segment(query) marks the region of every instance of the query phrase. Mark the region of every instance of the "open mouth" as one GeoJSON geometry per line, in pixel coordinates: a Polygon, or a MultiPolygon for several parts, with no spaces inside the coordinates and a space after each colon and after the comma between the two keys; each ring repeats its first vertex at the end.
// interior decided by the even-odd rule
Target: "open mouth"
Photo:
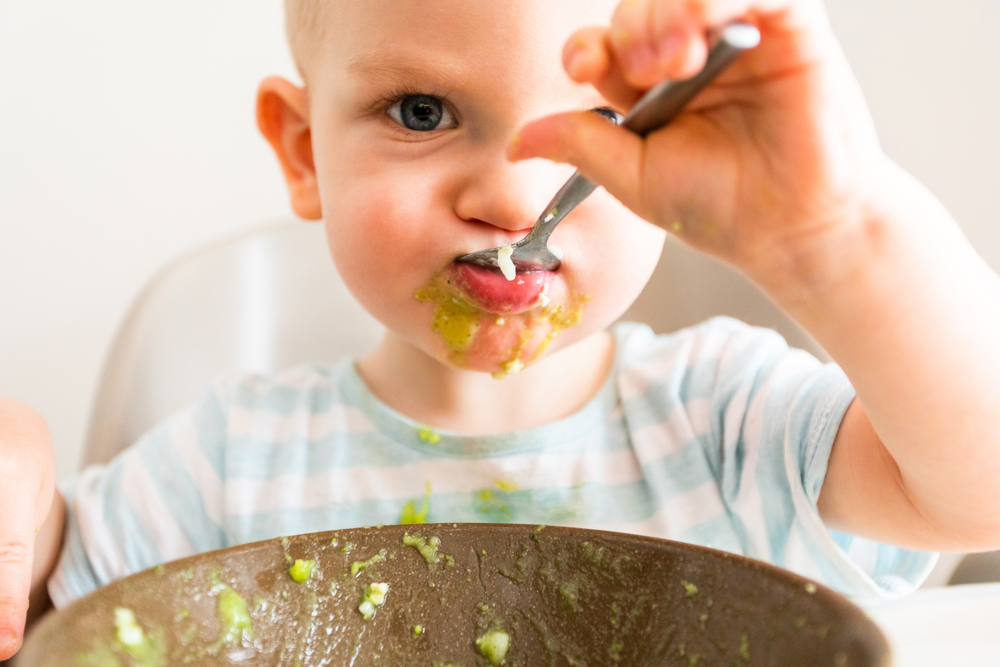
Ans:
{"type": "Polygon", "coordinates": [[[464,292],[475,305],[486,311],[499,314],[513,314],[526,311],[538,305],[540,297],[556,275],[554,271],[535,271],[524,273],[517,273],[514,280],[509,280],[498,270],[465,263],[454,263],[453,274],[456,285],[464,292]]]}

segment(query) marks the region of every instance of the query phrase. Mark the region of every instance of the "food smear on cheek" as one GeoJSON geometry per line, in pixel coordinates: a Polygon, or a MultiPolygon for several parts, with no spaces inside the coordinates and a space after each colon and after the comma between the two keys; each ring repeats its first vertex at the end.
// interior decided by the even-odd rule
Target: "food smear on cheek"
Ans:
{"type": "Polygon", "coordinates": [[[443,345],[442,360],[456,367],[489,372],[499,380],[519,371],[539,357],[562,331],[579,323],[582,318],[583,306],[590,297],[576,295],[567,289],[557,297],[549,293],[550,282],[538,280],[541,286],[531,306],[521,312],[498,314],[495,302],[488,309],[478,304],[466,293],[452,266],[434,276],[415,292],[415,298],[422,303],[433,303],[435,307],[430,328],[440,336],[443,345]]]}

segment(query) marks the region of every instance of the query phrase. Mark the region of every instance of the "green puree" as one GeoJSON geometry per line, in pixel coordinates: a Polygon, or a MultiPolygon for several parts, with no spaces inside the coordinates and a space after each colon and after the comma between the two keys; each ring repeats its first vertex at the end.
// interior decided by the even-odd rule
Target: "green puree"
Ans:
{"type": "Polygon", "coordinates": [[[480,651],[494,666],[498,666],[504,663],[507,652],[509,648],[510,638],[506,632],[498,630],[499,631],[491,631],[475,640],[476,645],[480,651]]]}
{"type": "Polygon", "coordinates": [[[428,539],[418,536],[405,533],[402,539],[403,545],[414,547],[420,554],[428,565],[429,569],[433,569],[441,560],[438,550],[440,543],[440,538],[433,536],[428,539]]]}
{"type": "Polygon", "coordinates": [[[289,570],[290,577],[297,583],[301,584],[308,580],[315,565],[315,560],[303,560],[299,559],[294,561],[289,570]]]}
{"type": "MultiPolygon", "coordinates": [[[[414,501],[410,500],[404,506],[399,519],[399,524],[403,525],[426,524],[429,513],[430,505],[431,485],[427,481],[421,509],[417,511],[414,501]]],[[[422,435],[420,439],[424,439],[422,435]]]]}
{"type": "Polygon", "coordinates": [[[123,607],[119,607],[114,610],[116,631],[116,637],[123,650],[135,660],[136,667],[159,667],[165,664],[162,648],[156,645],[146,634],[138,623],[133,610],[123,607]]]}
{"type": "Polygon", "coordinates": [[[383,562],[386,558],[387,553],[387,549],[381,549],[378,553],[374,555],[366,561],[356,561],[351,564],[351,572],[352,576],[357,576],[360,572],[377,563],[383,562]]]}
{"type": "Polygon", "coordinates": [[[389,588],[388,583],[372,583],[366,587],[362,601],[359,606],[359,611],[365,620],[371,620],[374,616],[378,607],[381,607],[385,602],[389,588]]]}
{"type": "Polygon", "coordinates": [[[251,619],[245,599],[228,586],[221,591],[218,602],[218,614],[222,627],[222,633],[221,641],[228,644],[240,642],[252,641],[254,637],[254,632],[251,619]]]}

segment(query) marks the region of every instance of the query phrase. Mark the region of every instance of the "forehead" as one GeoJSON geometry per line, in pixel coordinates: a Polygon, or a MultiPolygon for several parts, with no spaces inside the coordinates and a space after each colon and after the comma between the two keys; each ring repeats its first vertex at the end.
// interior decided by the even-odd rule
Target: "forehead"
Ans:
{"type": "Polygon", "coordinates": [[[349,77],[369,78],[380,75],[405,74],[407,68],[424,71],[432,69],[442,76],[488,78],[504,81],[506,85],[516,84],[530,70],[536,83],[539,76],[561,76],[561,52],[564,43],[575,30],[586,25],[607,25],[617,0],[335,0],[322,18],[323,38],[318,50],[319,66],[328,76],[335,70],[349,77]]]}

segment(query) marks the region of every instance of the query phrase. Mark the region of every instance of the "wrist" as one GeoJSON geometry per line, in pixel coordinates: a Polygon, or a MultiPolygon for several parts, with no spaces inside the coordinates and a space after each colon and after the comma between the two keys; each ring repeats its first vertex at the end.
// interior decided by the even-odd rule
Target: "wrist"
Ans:
{"type": "Polygon", "coordinates": [[[943,206],[917,181],[887,157],[870,170],[861,194],[849,201],[833,204],[806,224],[796,227],[807,231],[790,234],[767,253],[758,253],[757,259],[743,271],[767,292],[780,306],[811,331],[825,320],[838,321],[843,315],[841,308],[854,309],[866,298],[872,306],[878,291],[891,300],[917,273],[926,272],[927,262],[934,263],[935,247],[938,243],[950,244],[955,238],[957,229],[943,206]]]}

